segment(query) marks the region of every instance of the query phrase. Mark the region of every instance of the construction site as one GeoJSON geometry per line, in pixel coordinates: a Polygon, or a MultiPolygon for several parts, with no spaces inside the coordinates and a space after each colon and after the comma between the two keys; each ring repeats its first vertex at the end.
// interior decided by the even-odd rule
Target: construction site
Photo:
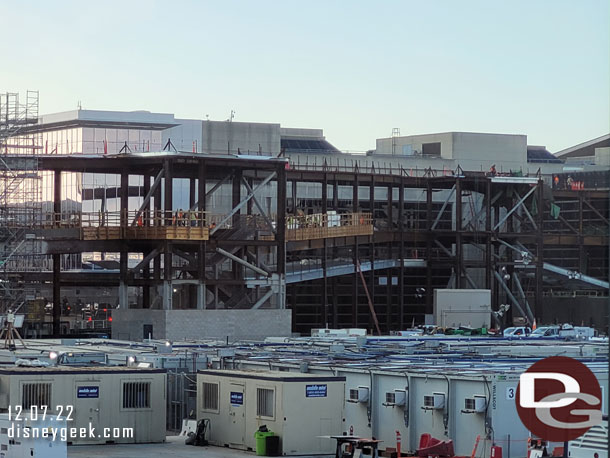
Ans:
{"type": "MultiPolygon", "coordinates": [[[[92,154],[87,142],[57,135],[69,126],[107,126],[108,122],[87,120],[66,123],[38,122],[38,93],[28,91],[25,102],[16,94],[2,94],[2,107],[2,301],[4,310],[28,314],[27,329],[39,335],[69,335],[101,325],[101,331],[128,339],[198,337],[198,328],[172,333],[170,321],[195,322],[208,311],[273,311],[291,326],[273,332],[308,334],[312,328],[363,328],[379,334],[423,324],[433,313],[434,289],[489,289],[495,327],[563,321],[605,328],[605,313],[599,305],[608,294],[608,171],[583,172],[577,186],[566,187],[567,173],[545,174],[542,166],[533,173],[463,169],[412,167],[395,159],[375,161],[375,155],[306,152],[312,140],[302,137],[303,148],[287,151],[297,140],[283,140],[279,154],[261,151],[244,153],[238,146],[235,151],[202,153],[177,150],[170,136],[159,151],[142,151],[150,144],[95,139],[104,151],[92,154]],[[97,323],[85,291],[103,292],[105,310],[114,309],[113,322],[97,323]],[[74,323],[88,302],[90,323],[74,323]],[[561,302],[579,295],[577,311],[561,302]]],[[[124,126],[127,138],[135,128],[153,134],[174,125],[133,124],[124,126]]]]}
{"type": "MultiPolygon", "coordinates": [[[[395,453],[394,430],[401,431],[405,450],[416,450],[422,433],[452,439],[458,455],[469,455],[475,436],[482,436],[488,455],[493,444],[503,445],[505,457],[527,456],[526,430],[502,418],[514,405],[488,407],[493,396],[536,359],[560,353],[580,360],[592,370],[607,393],[610,149],[608,135],[561,155],[528,144],[525,135],[462,133],[401,136],[397,129],[367,154],[343,153],[327,141],[320,129],[285,128],[277,124],[177,119],[167,114],[81,110],[41,116],[38,92],[0,94],[0,299],[5,345],[0,357],[7,366],[22,361],[102,371],[88,378],[87,392],[99,392],[103,378],[113,379],[124,365],[138,396],[167,396],[161,421],[141,418],[154,425],[133,442],[165,442],[165,431],[185,434],[183,421],[207,419],[212,425],[211,444],[253,451],[251,424],[247,419],[237,435],[220,436],[213,427],[226,419],[206,388],[221,381],[195,382],[210,369],[237,371],[230,377],[255,378],[249,371],[296,372],[295,379],[266,374],[287,386],[309,376],[314,384],[336,382],[345,398],[331,433],[316,429],[311,436],[361,434],[386,441],[379,449],[395,453]],[[553,340],[528,340],[530,332],[540,326],[561,329],[553,340]],[[522,339],[511,341],[507,329],[523,329],[522,339]],[[437,406],[431,389],[443,394],[443,407],[437,406]],[[475,396],[483,396],[485,407],[475,409],[475,396]],[[595,163],[574,167],[585,156],[595,163]]],[[[285,455],[332,455],[331,442],[310,449],[297,440],[290,446],[286,428],[281,439],[285,455]]],[[[231,412],[248,396],[245,385],[239,395],[231,388],[231,412]]],[[[252,423],[272,425],[276,414],[257,413],[252,423]]],[[[143,407],[139,397],[122,403],[125,409],[143,407]]]]}

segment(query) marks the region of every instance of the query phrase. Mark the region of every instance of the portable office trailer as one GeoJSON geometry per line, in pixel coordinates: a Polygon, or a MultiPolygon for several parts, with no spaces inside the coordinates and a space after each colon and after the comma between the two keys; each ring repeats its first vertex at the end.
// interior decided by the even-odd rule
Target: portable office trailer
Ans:
{"type": "Polygon", "coordinates": [[[269,371],[215,370],[198,371],[197,380],[197,418],[210,420],[210,434],[208,439],[212,444],[255,451],[255,432],[263,425],[280,437],[280,452],[284,455],[310,455],[334,453],[334,442],[320,436],[342,434],[343,428],[345,377],[269,371]]]}
{"type": "MultiPolygon", "coordinates": [[[[478,434],[483,439],[491,439],[503,448],[503,457],[508,458],[526,456],[529,433],[519,418],[516,407],[516,391],[520,374],[532,363],[498,359],[485,361],[476,361],[448,364],[429,362],[420,362],[392,370],[344,367],[309,364],[308,371],[319,376],[329,374],[346,377],[345,392],[344,433],[353,430],[354,434],[363,437],[374,437],[383,441],[380,448],[395,447],[397,430],[401,434],[403,450],[415,450],[418,446],[421,435],[427,433],[439,439],[453,439],[456,455],[470,455],[478,434]]],[[[602,412],[607,415],[608,374],[607,362],[587,363],[602,387],[602,412]]],[[[254,370],[269,362],[240,360],[238,364],[242,367],[254,370]]],[[[297,372],[301,369],[299,365],[287,363],[281,365],[276,363],[275,367],[297,372]]],[[[489,454],[489,440],[484,446],[489,454]]]]}
{"type": "Polygon", "coordinates": [[[67,428],[94,428],[95,434],[68,438],[67,443],[85,444],[163,442],[165,438],[166,400],[166,375],[163,369],[130,368],[124,367],[58,367],[13,367],[0,369],[0,411],[16,413],[20,409],[26,414],[37,412],[41,415],[47,405],[47,414],[60,415],[67,419],[67,428]]]}
{"type": "MultiPolygon", "coordinates": [[[[529,433],[519,418],[516,407],[516,391],[523,368],[519,366],[513,371],[509,367],[489,368],[485,370],[472,370],[467,367],[460,369],[439,366],[435,369],[394,372],[378,370],[370,373],[351,369],[334,368],[338,374],[346,376],[346,403],[345,414],[347,431],[353,426],[354,434],[366,437],[373,436],[383,441],[381,448],[395,447],[395,429],[401,433],[403,449],[412,450],[416,449],[422,434],[427,433],[439,439],[453,439],[456,455],[470,455],[478,434],[483,439],[490,439],[503,448],[503,458],[512,458],[526,456],[529,433]],[[355,390],[368,392],[368,399],[362,396],[362,401],[354,402],[355,390]]],[[[602,392],[606,394],[608,387],[607,363],[602,363],[597,369],[591,367],[602,387],[602,392]]],[[[480,446],[489,454],[490,441],[485,441],[480,446]]],[[[607,405],[604,397],[603,406],[607,405]]],[[[607,414],[607,407],[602,410],[607,414]]]]}

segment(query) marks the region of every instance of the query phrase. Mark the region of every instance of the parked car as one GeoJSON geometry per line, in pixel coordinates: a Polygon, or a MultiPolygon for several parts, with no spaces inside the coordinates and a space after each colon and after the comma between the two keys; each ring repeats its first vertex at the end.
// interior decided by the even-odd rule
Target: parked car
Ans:
{"type": "Polygon", "coordinates": [[[530,335],[531,333],[531,329],[530,327],[526,327],[520,326],[522,327],[512,327],[506,328],[503,332],[503,336],[506,337],[526,337],[530,335]]]}
{"type": "Polygon", "coordinates": [[[559,330],[560,330],[559,326],[540,326],[531,333],[530,337],[534,338],[538,338],[559,337],[559,330]]]}

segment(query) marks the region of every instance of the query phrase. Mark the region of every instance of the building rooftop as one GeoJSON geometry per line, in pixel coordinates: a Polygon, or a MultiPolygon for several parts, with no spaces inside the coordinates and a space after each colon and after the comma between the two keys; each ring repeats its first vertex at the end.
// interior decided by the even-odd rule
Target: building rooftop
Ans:
{"type": "Polygon", "coordinates": [[[527,162],[532,163],[555,163],[560,164],[564,162],[547,150],[545,146],[537,146],[527,145],[527,162]]]}
{"type": "Polygon", "coordinates": [[[319,139],[302,137],[286,137],[282,136],[281,141],[281,148],[285,150],[288,153],[310,153],[314,154],[319,153],[341,153],[341,151],[339,150],[323,138],[319,139]]]}
{"type": "MultiPolygon", "coordinates": [[[[319,368],[338,368],[357,371],[368,370],[375,371],[425,373],[431,375],[446,373],[456,375],[477,376],[494,373],[514,374],[522,371],[540,358],[560,354],[581,360],[595,372],[607,372],[608,356],[608,339],[578,341],[562,339],[508,338],[485,336],[431,336],[387,336],[268,338],[263,341],[239,341],[227,346],[226,341],[198,340],[174,342],[169,345],[164,341],[133,342],[108,339],[48,340],[26,340],[27,350],[18,345],[16,352],[0,348],[0,360],[4,365],[0,373],[8,373],[12,371],[41,373],[57,370],[84,370],[62,366],[42,368],[8,366],[18,359],[37,360],[48,363],[50,352],[73,354],[69,363],[85,366],[87,371],[130,370],[142,370],[134,367],[115,368],[111,365],[125,365],[129,357],[134,357],[134,363],[146,362],[155,367],[167,367],[167,361],[173,361],[191,367],[194,360],[203,359],[197,369],[207,368],[209,362],[218,363],[228,351],[232,360],[248,362],[262,372],[285,367],[299,368],[302,363],[319,368]],[[90,355],[107,355],[92,366],[90,355]]],[[[234,373],[256,378],[261,373],[237,371],[234,373]]],[[[278,376],[291,377],[288,372],[277,372],[278,376]]]]}
{"type": "Polygon", "coordinates": [[[593,139],[556,152],[554,156],[564,159],[573,157],[594,156],[596,148],[610,147],[610,133],[593,139]]]}
{"type": "Polygon", "coordinates": [[[164,373],[166,369],[139,367],[115,366],[95,366],[89,365],[85,367],[64,366],[62,365],[56,366],[50,365],[37,367],[25,366],[8,366],[0,368],[0,375],[28,374],[33,375],[60,374],[82,373],[82,372],[99,374],[116,373],[139,373],[143,372],[150,373],[164,373]]]}
{"type": "Polygon", "coordinates": [[[344,381],[346,377],[330,377],[326,375],[294,372],[263,370],[224,370],[220,371],[216,370],[201,370],[197,372],[202,375],[220,376],[224,377],[253,379],[264,380],[275,380],[288,382],[311,381],[318,381],[322,380],[327,381],[344,381]]]}
{"type": "Polygon", "coordinates": [[[87,110],[80,109],[63,112],[41,115],[38,120],[38,123],[26,128],[22,130],[23,133],[53,130],[77,127],[92,127],[125,128],[153,130],[162,130],[179,125],[179,121],[176,121],[173,114],[161,113],[153,113],[146,111],[135,111],[127,112],[119,111],[87,110]]]}

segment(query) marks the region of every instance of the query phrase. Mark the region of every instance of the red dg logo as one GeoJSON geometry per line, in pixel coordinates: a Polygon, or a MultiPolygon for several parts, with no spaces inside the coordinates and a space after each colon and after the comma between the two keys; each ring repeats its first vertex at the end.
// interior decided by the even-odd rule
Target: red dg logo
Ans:
{"type": "Polygon", "coordinates": [[[548,357],[537,362],[521,375],[516,395],[517,412],[525,426],[536,436],[545,440],[560,442],[572,440],[584,434],[589,428],[598,424],[602,421],[601,403],[602,399],[600,386],[596,377],[587,366],[577,360],[566,357],[548,357]]]}

